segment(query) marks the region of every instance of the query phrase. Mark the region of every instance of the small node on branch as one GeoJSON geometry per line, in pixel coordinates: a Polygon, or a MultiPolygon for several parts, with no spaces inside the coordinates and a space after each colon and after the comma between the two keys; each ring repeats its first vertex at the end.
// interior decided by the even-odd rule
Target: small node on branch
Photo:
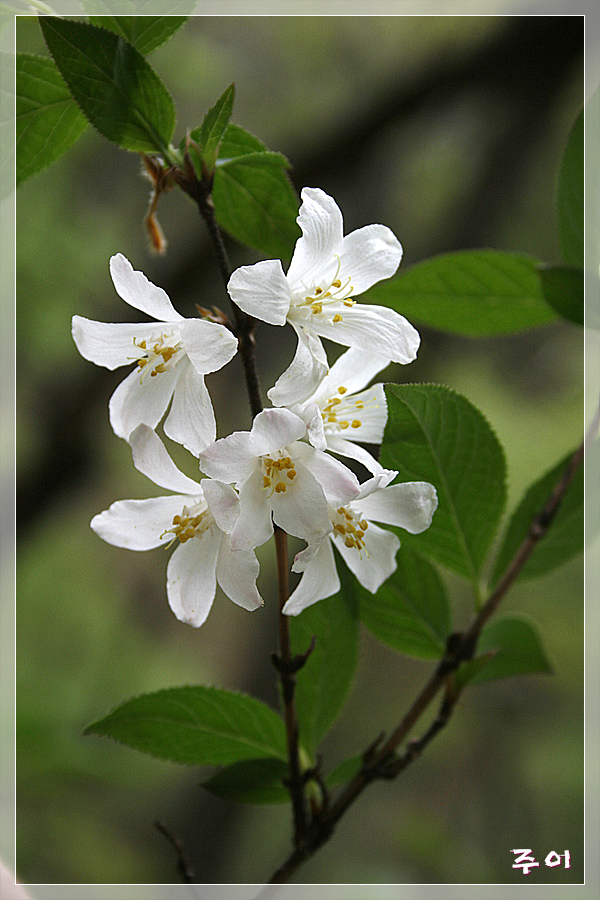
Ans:
{"type": "Polygon", "coordinates": [[[363,767],[368,768],[376,754],[377,749],[381,744],[385,737],[385,733],[381,732],[369,746],[367,747],[362,756],[363,762],[363,767]]]}
{"type": "Polygon", "coordinates": [[[316,638],[314,635],[307,650],[301,654],[297,654],[288,661],[290,662],[284,662],[279,655],[274,652],[271,655],[271,659],[278,672],[291,678],[305,665],[308,658],[313,651],[316,644],[316,638]]]}

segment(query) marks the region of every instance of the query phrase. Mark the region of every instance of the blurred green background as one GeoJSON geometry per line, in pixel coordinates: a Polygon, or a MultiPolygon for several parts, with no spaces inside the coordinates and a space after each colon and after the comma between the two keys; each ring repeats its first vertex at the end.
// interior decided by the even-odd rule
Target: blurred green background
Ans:
{"type": "MultiPolygon", "coordinates": [[[[277,703],[270,653],[277,646],[272,547],[260,548],[263,609],[250,615],[218,595],[207,623],[197,632],[175,620],[165,600],[165,552],[138,554],[110,547],[88,529],[91,517],[117,499],[161,493],[133,469],[129,449],[109,428],[106,402],[124,374],[96,368],[78,356],[69,331],[73,313],[104,321],[132,321],[135,314],[116,296],[108,273],[108,257],[119,251],[168,293],[181,314],[192,315],[195,305],[227,304],[209,243],[193,204],[177,191],[162,198],[157,213],[170,246],[162,258],[151,255],[142,226],[149,194],[137,156],[119,151],[89,128],[70,154],[20,188],[17,197],[18,560],[17,565],[17,870],[22,881],[52,883],[177,883],[173,850],[152,824],[158,817],[183,841],[200,883],[261,882],[278,866],[289,848],[289,809],[240,807],[210,798],[198,785],[203,774],[145,757],[110,741],[80,736],[84,726],[132,695],[195,681],[247,691],[277,703]]],[[[436,253],[481,246],[523,252],[549,263],[560,261],[554,206],[558,167],[571,125],[583,103],[583,18],[566,16],[194,17],[149,59],[176,100],[178,141],[233,80],[237,84],[233,119],[291,160],[294,186],[319,186],[337,199],[348,231],[376,221],[392,227],[404,246],[403,268],[436,253]]],[[[332,840],[297,875],[305,883],[521,883],[524,875],[512,869],[512,847],[531,847],[541,865],[527,876],[527,884],[583,881],[583,565],[581,557],[551,576],[513,589],[503,608],[532,615],[540,624],[555,676],[520,678],[469,689],[441,737],[395,782],[372,785],[341,822],[332,840]],[[571,852],[571,869],[547,868],[542,861],[550,850],[571,852]]],[[[387,370],[389,381],[437,381],[459,389],[484,412],[507,450],[510,512],[526,486],[579,442],[583,427],[583,349],[581,329],[564,323],[494,340],[462,339],[423,329],[418,361],[387,370]]],[[[389,652],[364,633],[357,679],[347,709],[322,750],[327,767],[364,747],[395,724],[430,672],[430,665],[389,652]]],[[[238,360],[209,380],[221,436],[251,424],[238,360]]],[[[294,352],[292,335],[260,325],[257,336],[263,388],[271,386],[294,352]]],[[[18,18],[17,50],[46,54],[35,17],[18,18]]],[[[472,603],[458,580],[448,578],[459,628],[467,619],[472,603]]],[[[253,262],[255,254],[228,242],[233,265],[253,262]]],[[[193,461],[175,447],[177,462],[193,475],[193,461]]]]}

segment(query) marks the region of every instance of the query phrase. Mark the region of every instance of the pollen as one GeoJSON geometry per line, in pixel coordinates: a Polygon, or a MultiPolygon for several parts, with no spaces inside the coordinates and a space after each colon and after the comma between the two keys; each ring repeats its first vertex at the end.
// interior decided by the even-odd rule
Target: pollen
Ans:
{"type": "Polygon", "coordinates": [[[288,455],[282,455],[274,458],[266,456],[262,458],[263,476],[263,489],[267,490],[269,498],[273,493],[284,494],[297,475],[293,460],[288,455]]]}
{"type": "Polygon", "coordinates": [[[337,265],[332,280],[312,288],[308,285],[303,285],[303,290],[291,300],[293,305],[308,308],[313,315],[325,316],[331,322],[336,323],[343,322],[343,317],[336,311],[344,307],[352,307],[356,301],[350,297],[353,291],[353,287],[350,276],[344,280],[340,274],[341,264],[340,257],[336,255],[337,265]]]}
{"type": "Polygon", "coordinates": [[[332,535],[334,538],[340,538],[348,548],[358,550],[360,556],[365,547],[365,534],[368,528],[368,523],[351,509],[342,506],[330,513],[333,529],[332,535]]]}
{"type": "Polygon", "coordinates": [[[360,420],[356,419],[351,422],[351,427],[356,429],[357,428],[361,427],[362,424],[360,420]]]}
{"type": "Polygon", "coordinates": [[[150,376],[154,377],[165,372],[168,368],[177,363],[181,349],[181,342],[173,335],[161,334],[159,339],[151,342],[151,350],[148,346],[148,342],[144,339],[139,341],[134,338],[133,343],[136,350],[141,350],[144,354],[135,360],[143,377],[146,371],[150,371],[150,376]]]}
{"type": "Polygon", "coordinates": [[[170,547],[175,540],[179,540],[182,544],[195,537],[201,537],[214,522],[214,519],[205,502],[202,501],[190,509],[185,505],[180,515],[174,515],[172,522],[172,527],[164,531],[160,536],[161,538],[168,534],[173,534],[172,539],[165,546],[170,547]]]}

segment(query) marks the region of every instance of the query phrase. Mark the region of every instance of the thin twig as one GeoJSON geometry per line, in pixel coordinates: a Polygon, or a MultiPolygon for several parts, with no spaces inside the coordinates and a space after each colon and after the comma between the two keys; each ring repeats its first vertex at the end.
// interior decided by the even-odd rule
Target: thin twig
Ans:
{"type": "Polygon", "coordinates": [[[279,594],[279,640],[280,656],[272,658],[280,676],[286,728],[289,770],[288,787],[292,803],[294,824],[294,840],[297,844],[306,831],[306,810],[304,790],[304,782],[299,759],[299,735],[295,701],[295,673],[299,666],[292,658],[290,638],[289,617],[283,614],[282,610],[289,596],[289,570],[286,532],[275,525],[275,537],[279,594]]]}
{"type": "MultiPolygon", "coordinates": [[[[281,613],[289,595],[289,568],[287,546],[287,533],[275,525],[275,537],[279,600],[279,656],[274,655],[273,659],[279,674],[281,684],[288,753],[289,775],[287,785],[292,802],[295,844],[301,840],[307,828],[304,777],[300,766],[298,725],[295,704],[295,672],[303,665],[312,649],[312,645],[304,656],[292,659],[290,639],[289,618],[281,613]]],[[[179,169],[175,175],[178,184],[196,203],[207,228],[215,249],[220,270],[226,289],[231,275],[231,269],[220,229],[216,219],[214,206],[211,195],[211,180],[208,176],[198,179],[189,158],[186,162],[186,173],[179,169]]],[[[238,338],[252,416],[258,415],[263,409],[256,361],[254,336],[255,320],[232,303],[235,333],[238,338]]]]}
{"type": "Polygon", "coordinates": [[[598,427],[598,412],[583,442],[573,454],[544,507],[532,521],[528,532],[500,580],[466,633],[451,636],[448,640],[447,651],[428,681],[398,726],[386,741],[377,740],[364,755],[362,768],[348,783],[337,798],[321,816],[313,821],[304,838],[270,879],[269,884],[282,884],[288,882],[296,870],[328,840],[339,820],[353,802],[371,782],[378,778],[394,778],[422,753],[425,748],[447,723],[455,707],[461,690],[455,690],[453,674],[461,664],[473,657],[482,628],[495,611],[537,544],[545,536],[556,514],[576,471],[581,464],[588,445],[598,427]],[[421,738],[411,742],[402,756],[398,757],[395,752],[444,686],[445,695],[436,718],[421,738]]]}
{"type": "MultiPolygon", "coordinates": [[[[231,268],[220,228],[216,220],[214,204],[212,200],[210,180],[198,180],[189,162],[187,174],[178,169],[173,176],[181,188],[194,200],[205,223],[214,247],[221,275],[226,289],[231,275],[231,268]]],[[[263,407],[255,353],[254,331],[256,320],[244,313],[237,305],[232,303],[235,332],[239,342],[239,350],[244,370],[250,406],[253,418],[262,411],[263,407]]]]}

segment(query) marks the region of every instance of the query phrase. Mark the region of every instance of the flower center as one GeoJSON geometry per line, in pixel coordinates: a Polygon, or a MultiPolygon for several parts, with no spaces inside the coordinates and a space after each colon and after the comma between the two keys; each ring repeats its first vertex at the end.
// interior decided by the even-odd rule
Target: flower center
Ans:
{"type": "Polygon", "coordinates": [[[349,428],[358,429],[364,424],[360,416],[362,410],[377,407],[377,395],[369,396],[367,390],[344,399],[348,389],[341,385],[338,389],[337,394],[319,403],[326,433],[333,434],[349,428]]]}
{"type": "Polygon", "coordinates": [[[340,277],[341,259],[336,257],[338,262],[334,278],[323,286],[316,286],[297,301],[296,305],[308,308],[313,316],[324,316],[331,319],[334,324],[343,321],[342,313],[345,307],[350,308],[357,302],[349,297],[353,290],[350,276],[344,282],[340,277]]]}
{"type": "Polygon", "coordinates": [[[360,552],[365,548],[364,536],[368,526],[367,521],[360,518],[360,514],[346,507],[342,506],[334,510],[330,509],[330,516],[333,526],[333,537],[343,539],[346,547],[356,549],[360,552]]]}
{"type": "Polygon", "coordinates": [[[214,522],[214,518],[209,510],[205,501],[201,501],[190,508],[184,505],[181,514],[173,516],[172,527],[164,531],[160,536],[161,538],[167,534],[173,534],[173,538],[164,546],[170,547],[177,538],[182,544],[194,537],[202,537],[203,535],[214,522]]]}
{"type": "Polygon", "coordinates": [[[160,337],[153,344],[153,337],[148,341],[144,339],[138,341],[135,337],[133,342],[136,349],[142,351],[142,355],[136,359],[142,378],[149,370],[151,378],[157,376],[176,364],[180,356],[182,345],[177,335],[169,335],[161,333],[160,337]]]}
{"type": "Polygon", "coordinates": [[[263,488],[268,491],[268,498],[274,493],[285,493],[287,489],[293,481],[297,474],[294,463],[290,456],[279,454],[276,459],[266,456],[262,456],[263,488]]]}

